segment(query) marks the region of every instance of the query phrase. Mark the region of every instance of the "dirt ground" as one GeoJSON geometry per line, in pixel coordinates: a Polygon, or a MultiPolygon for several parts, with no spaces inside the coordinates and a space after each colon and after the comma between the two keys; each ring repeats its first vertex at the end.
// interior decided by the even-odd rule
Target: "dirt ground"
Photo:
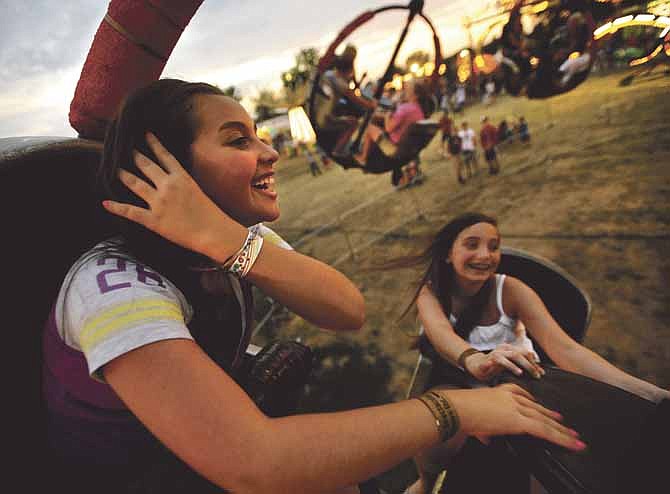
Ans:
{"type": "Polygon", "coordinates": [[[530,251],[555,262],[573,276],[592,299],[592,318],[583,343],[627,372],[670,388],[670,261],[667,255],[670,249],[670,76],[659,71],[655,76],[636,80],[629,86],[618,86],[623,73],[592,77],[573,92],[540,102],[502,96],[490,106],[474,105],[457,118],[457,124],[464,119],[479,131],[481,115],[487,114],[494,123],[526,116],[533,139],[529,145],[516,142],[500,148],[501,174],[489,177],[480,158],[480,174],[462,186],[456,180],[453,162],[439,155],[439,134],[421,154],[422,168],[427,178],[423,184],[396,192],[390,184],[390,176],[365,174],[333,165],[314,178],[303,158],[286,159],[278,168],[282,218],[271,226],[303,252],[336,266],[359,285],[366,299],[367,322],[356,334],[337,334],[321,331],[294,315],[281,310],[261,328],[255,339],[261,344],[271,338],[299,338],[316,350],[317,366],[303,406],[304,410],[336,410],[404,398],[418,353],[409,349],[410,335],[417,329],[413,314],[398,322],[397,318],[410,297],[419,272],[415,270],[369,271],[372,264],[416,251],[450,218],[467,210],[478,210],[498,217],[504,244],[530,251]]]}

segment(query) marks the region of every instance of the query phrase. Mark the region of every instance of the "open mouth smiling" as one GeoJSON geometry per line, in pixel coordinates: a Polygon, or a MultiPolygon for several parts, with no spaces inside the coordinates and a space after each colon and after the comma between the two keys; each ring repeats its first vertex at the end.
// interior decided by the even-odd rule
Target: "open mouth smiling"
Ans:
{"type": "Polygon", "coordinates": [[[253,188],[260,190],[268,190],[274,187],[275,181],[273,174],[266,174],[254,180],[251,184],[253,188]]]}
{"type": "Polygon", "coordinates": [[[488,264],[468,264],[467,266],[472,269],[478,271],[488,271],[491,269],[492,265],[488,264]]]}

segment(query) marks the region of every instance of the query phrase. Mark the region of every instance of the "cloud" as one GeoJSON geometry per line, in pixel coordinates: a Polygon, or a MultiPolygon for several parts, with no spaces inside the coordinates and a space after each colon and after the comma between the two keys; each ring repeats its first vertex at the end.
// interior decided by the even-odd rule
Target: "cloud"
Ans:
{"type": "MultiPolygon", "coordinates": [[[[262,88],[276,86],[281,72],[291,67],[295,56],[301,48],[314,47],[323,52],[341,29],[366,10],[388,5],[388,0],[315,0],[301,3],[261,0],[250,2],[205,0],[184,31],[163,71],[163,76],[211,82],[221,86],[235,85],[247,97],[262,88]]],[[[71,0],[62,3],[55,0],[33,0],[25,2],[0,2],[0,30],[2,37],[0,48],[0,136],[29,134],[72,135],[68,120],[69,105],[88,51],[108,6],[109,1],[71,0]]],[[[360,62],[356,69],[373,77],[381,75],[406,18],[404,13],[384,13],[356,32],[352,38],[359,46],[360,62]]],[[[445,53],[451,43],[462,43],[463,35],[461,23],[463,13],[483,4],[473,0],[430,0],[423,11],[432,19],[442,38],[445,53]]],[[[429,35],[409,33],[405,46],[397,58],[401,64],[412,48],[433,52],[429,35]]]]}
{"type": "Polygon", "coordinates": [[[69,107],[81,69],[77,66],[49,71],[48,73],[35,74],[5,85],[0,95],[0,136],[27,135],[61,135],[72,136],[76,133],[70,126],[68,118],[69,107]]]}
{"type": "Polygon", "coordinates": [[[0,89],[3,93],[8,81],[14,81],[59,69],[65,66],[82,65],[95,33],[106,10],[106,5],[101,2],[80,1],[58,2],[51,0],[38,0],[27,2],[3,2],[0,8],[0,32],[2,32],[2,42],[0,46],[0,89]]]}

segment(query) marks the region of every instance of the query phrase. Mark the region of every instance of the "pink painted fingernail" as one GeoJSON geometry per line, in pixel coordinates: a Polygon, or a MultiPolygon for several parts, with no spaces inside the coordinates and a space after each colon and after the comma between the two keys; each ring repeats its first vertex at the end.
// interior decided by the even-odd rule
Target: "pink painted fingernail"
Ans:
{"type": "Polygon", "coordinates": [[[582,450],[586,448],[587,446],[585,443],[579,440],[576,440],[575,443],[575,447],[576,445],[577,449],[582,450]]]}

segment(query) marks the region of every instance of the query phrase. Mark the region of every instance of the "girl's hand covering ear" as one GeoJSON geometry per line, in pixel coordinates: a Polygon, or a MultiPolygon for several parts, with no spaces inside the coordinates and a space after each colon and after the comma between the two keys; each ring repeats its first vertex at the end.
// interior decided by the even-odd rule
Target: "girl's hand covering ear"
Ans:
{"type": "Polygon", "coordinates": [[[148,204],[148,208],[107,200],[102,202],[105,209],[114,214],[139,224],[178,245],[210,257],[216,261],[223,262],[230,255],[235,253],[246,237],[247,229],[237,223],[228,216],[205,194],[194,180],[174,157],[153,134],[147,133],[147,143],[158,159],[158,164],[138,152],[134,153],[135,163],[144,176],[139,177],[121,168],[119,178],[125,186],[148,204]]]}

